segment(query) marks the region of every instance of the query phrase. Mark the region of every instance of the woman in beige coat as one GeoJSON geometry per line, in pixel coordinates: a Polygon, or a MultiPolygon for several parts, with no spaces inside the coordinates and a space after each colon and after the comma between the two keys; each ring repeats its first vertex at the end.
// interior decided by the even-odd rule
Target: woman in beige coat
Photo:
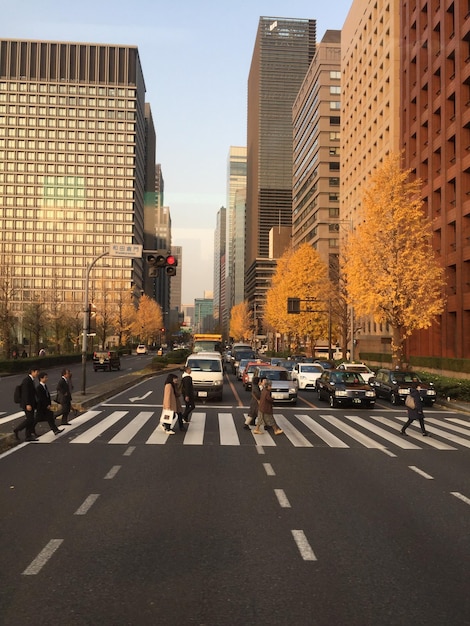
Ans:
{"type": "MultiPolygon", "coordinates": [[[[173,414],[177,412],[178,408],[176,392],[176,386],[177,376],[173,374],[168,374],[164,387],[163,408],[164,410],[168,410],[173,412],[173,414]]],[[[172,429],[170,424],[161,423],[161,428],[168,434],[175,434],[175,431],[172,429]]]]}

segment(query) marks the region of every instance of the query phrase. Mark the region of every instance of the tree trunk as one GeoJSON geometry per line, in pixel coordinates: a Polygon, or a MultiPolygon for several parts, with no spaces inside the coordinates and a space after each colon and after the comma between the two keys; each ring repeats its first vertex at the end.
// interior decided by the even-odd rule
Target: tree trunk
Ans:
{"type": "Polygon", "coordinates": [[[403,340],[402,331],[402,327],[392,327],[392,342],[391,346],[392,352],[392,366],[399,369],[402,367],[404,360],[403,340]]]}

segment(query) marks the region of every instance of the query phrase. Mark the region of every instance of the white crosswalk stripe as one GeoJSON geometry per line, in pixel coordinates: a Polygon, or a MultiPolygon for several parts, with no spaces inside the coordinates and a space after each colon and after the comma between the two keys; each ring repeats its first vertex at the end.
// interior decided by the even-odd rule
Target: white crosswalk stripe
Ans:
{"type": "Polygon", "coordinates": [[[127,445],[139,438],[148,445],[166,445],[171,441],[188,446],[199,446],[217,443],[222,446],[240,446],[248,443],[263,447],[284,446],[289,445],[296,448],[309,448],[321,446],[340,448],[362,447],[387,451],[393,447],[405,450],[433,449],[445,451],[455,450],[459,447],[470,448],[470,422],[456,418],[445,419],[430,417],[425,419],[427,430],[435,436],[423,438],[416,421],[407,431],[408,437],[403,437],[399,432],[406,419],[402,414],[386,417],[375,412],[341,416],[325,413],[275,413],[274,417],[280,428],[284,431],[284,435],[274,436],[272,431],[264,431],[264,435],[255,435],[253,425],[250,434],[242,428],[247,414],[234,411],[219,411],[215,416],[204,411],[194,411],[186,432],[180,434],[176,418],[173,427],[177,434],[171,437],[159,426],[160,409],[140,411],[134,415],[129,410],[116,410],[107,415],[101,411],[90,410],[74,419],[71,426],[67,428],[57,437],[50,431],[40,437],[40,443],[50,443],[71,435],[70,444],[89,444],[97,440],[114,445],[127,445]],[[79,429],[79,434],[75,437],[73,431],[79,429]]]}

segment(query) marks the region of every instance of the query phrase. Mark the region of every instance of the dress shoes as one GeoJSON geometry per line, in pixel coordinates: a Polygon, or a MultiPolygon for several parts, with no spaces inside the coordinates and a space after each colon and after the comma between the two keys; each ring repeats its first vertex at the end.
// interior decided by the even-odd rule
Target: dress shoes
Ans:
{"type": "Polygon", "coordinates": [[[69,422],[63,422],[59,425],[64,426],[70,426],[73,425],[69,422]]]}
{"type": "Polygon", "coordinates": [[[408,436],[406,432],[405,433],[405,429],[404,431],[402,428],[401,433],[403,436],[408,436]]]}
{"type": "Polygon", "coordinates": [[[37,436],[33,435],[30,436],[25,438],[25,441],[28,442],[38,442],[39,440],[37,436]]]}
{"type": "Polygon", "coordinates": [[[57,435],[62,432],[64,431],[63,427],[62,429],[58,429],[54,430],[54,434],[57,435]]]}

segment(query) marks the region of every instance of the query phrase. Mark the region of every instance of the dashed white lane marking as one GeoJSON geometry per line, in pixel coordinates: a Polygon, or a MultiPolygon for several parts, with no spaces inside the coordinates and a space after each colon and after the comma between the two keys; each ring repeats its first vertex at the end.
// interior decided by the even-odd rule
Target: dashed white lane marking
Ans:
{"type": "Polygon", "coordinates": [[[265,455],[265,451],[263,446],[261,445],[256,445],[255,449],[259,455],[265,455]]]}
{"type": "Polygon", "coordinates": [[[263,463],[263,466],[267,475],[270,476],[274,476],[276,475],[275,472],[270,463],[263,463]]]}
{"type": "Polygon", "coordinates": [[[283,489],[274,489],[275,494],[279,503],[282,508],[291,508],[290,502],[289,501],[283,489]]]}
{"type": "Polygon", "coordinates": [[[458,492],[451,492],[451,495],[453,495],[467,504],[470,505],[470,499],[458,492]]]}
{"type": "Polygon", "coordinates": [[[409,466],[410,469],[423,477],[429,480],[433,480],[433,476],[432,476],[428,474],[422,470],[415,466],[409,466]]]}
{"type": "Polygon", "coordinates": [[[62,543],[64,539],[51,539],[48,543],[38,555],[26,569],[21,573],[24,575],[34,575],[38,573],[47,562],[62,543]]]}
{"type": "Polygon", "coordinates": [[[121,468],[123,466],[115,465],[117,466],[113,466],[105,476],[104,479],[113,479],[121,468]]]}
{"type": "Polygon", "coordinates": [[[317,558],[312,549],[305,535],[303,530],[290,530],[296,543],[300,553],[303,560],[308,561],[317,561],[317,558]]]}
{"type": "Polygon", "coordinates": [[[80,507],[76,510],[75,515],[85,515],[94,503],[98,499],[99,495],[100,494],[90,494],[85,500],[80,507]]]}
{"type": "Polygon", "coordinates": [[[129,446],[125,451],[123,454],[123,456],[129,456],[135,451],[136,447],[134,446],[129,446]]]}

